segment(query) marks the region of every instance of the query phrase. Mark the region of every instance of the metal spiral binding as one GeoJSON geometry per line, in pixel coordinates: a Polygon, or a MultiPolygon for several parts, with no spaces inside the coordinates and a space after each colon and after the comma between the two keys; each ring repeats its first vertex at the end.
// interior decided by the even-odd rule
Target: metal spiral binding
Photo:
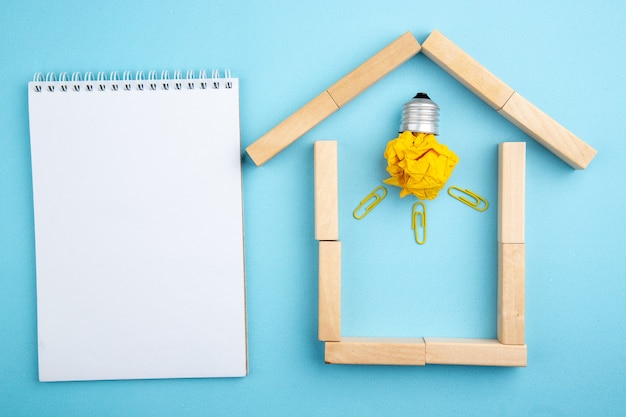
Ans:
{"type": "Polygon", "coordinates": [[[104,92],[108,90],[115,91],[129,91],[133,90],[144,91],[169,90],[171,85],[176,91],[185,88],[191,90],[197,87],[202,90],[210,88],[214,89],[225,88],[232,88],[232,81],[230,69],[226,69],[222,78],[219,70],[213,69],[209,78],[206,70],[200,70],[196,76],[195,70],[187,70],[184,77],[182,71],[176,70],[171,78],[169,71],[164,70],[159,75],[157,71],[149,71],[146,78],[144,71],[136,71],[133,75],[132,71],[124,71],[121,76],[118,71],[114,71],[109,74],[103,71],[98,72],[94,77],[94,72],[73,72],[70,78],[67,72],[60,73],[58,77],[55,73],[51,72],[45,74],[40,72],[33,74],[32,87],[35,92],[53,92],[57,91],[64,92],[73,91],[104,92]]]}

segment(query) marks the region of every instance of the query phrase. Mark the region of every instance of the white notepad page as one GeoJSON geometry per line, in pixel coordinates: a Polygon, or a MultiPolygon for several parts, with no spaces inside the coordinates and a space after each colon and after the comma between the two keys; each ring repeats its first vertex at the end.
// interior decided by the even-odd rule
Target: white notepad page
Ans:
{"type": "Polygon", "coordinates": [[[247,368],[239,99],[238,79],[179,80],[178,90],[175,80],[129,81],[29,82],[29,103],[35,226],[38,324],[39,378],[43,381],[246,376],[247,368]]]}

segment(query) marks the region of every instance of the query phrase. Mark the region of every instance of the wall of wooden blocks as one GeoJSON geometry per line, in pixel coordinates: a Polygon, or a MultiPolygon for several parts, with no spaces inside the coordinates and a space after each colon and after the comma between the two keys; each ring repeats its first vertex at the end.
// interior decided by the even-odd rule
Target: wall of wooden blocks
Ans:
{"type": "MultiPolygon", "coordinates": [[[[499,145],[498,187],[499,193],[498,215],[499,227],[504,227],[505,233],[498,232],[498,260],[497,339],[439,338],[432,337],[418,338],[395,338],[341,337],[341,243],[338,239],[326,240],[316,237],[319,242],[319,275],[318,338],[325,343],[325,362],[329,364],[422,366],[426,364],[522,367],[527,365],[527,347],[524,341],[525,249],[523,238],[524,223],[525,143],[504,143],[499,145]],[[511,235],[515,242],[508,242],[511,235]]],[[[337,145],[335,141],[317,141],[314,146],[315,168],[316,222],[329,223],[325,217],[337,215],[334,210],[328,210],[327,204],[317,205],[318,194],[324,195],[326,189],[332,189],[337,182],[337,145]],[[324,175],[318,174],[317,169],[324,170],[324,175]]],[[[338,206],[338,198],[332,202],[338,206]]]]}
{"type": "Polygon", "coordinates": [[[498,149],[499,159],[498,170],[498,286],[497,327],[498,340],[502,343],[510,345],[520,345],[525,343],[525,204],[525,163],[526,148],[524,142],[505,142],[499,144],[498,149]]]}
{"type": "Polygon", "coordinates": [[[315,141],[314,146],[314,165],[315,237],[319,245],[318,280],[318,338],[322,341],[339,341],[341,336],[340,326],[341,318],[341,243],[338,239],[339,235],[338,198],[338,150],[337,141],[315,141]]]}

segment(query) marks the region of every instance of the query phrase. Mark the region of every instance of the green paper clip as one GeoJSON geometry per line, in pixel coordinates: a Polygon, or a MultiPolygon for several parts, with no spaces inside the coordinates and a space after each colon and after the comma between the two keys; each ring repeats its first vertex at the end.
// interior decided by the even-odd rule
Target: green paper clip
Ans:
{"type": "Polygon", "coordinates": [[[454,186],[448,187],[448,194],[454,198],[460,201],[478,211],[482,212],[486,211],[489,205],[487,200],[471,191],[472,190],[464,189],[454,186]],[[461,192],[461,195],[454,194],[451,190],[457,190],[461,192]],[[465,195],[470,196],[473,200],[468,199],[463,196],[465,195]]]}
{"type": "Polygon", "coordinates": [[[387,193],[386,188],[382,186],[378,186],[363,199],[354,211],[353,215],[355,219],[360,220],[366,216],[371,211],[386,197],[387,193]],[[363,207],[364,209],[363,213],[360,216],[358,213],[363,207]],[[368,204],[366,205],[370,200],[374,200],[368,204]]]}
{"type": "Polygon", "coordinates": [[[412,229],[414,230],[416,243],[423,245],[426,241],[426,209],[425,205],[421,202],[417,202],[413,205],[412,214],[412,229]],[[419,216],[421,220],[419,226],[418,225],[416,219],[419,216]],[[420,240],[420,230],[424,231],[422,232],[423,236],[420,240]]]}

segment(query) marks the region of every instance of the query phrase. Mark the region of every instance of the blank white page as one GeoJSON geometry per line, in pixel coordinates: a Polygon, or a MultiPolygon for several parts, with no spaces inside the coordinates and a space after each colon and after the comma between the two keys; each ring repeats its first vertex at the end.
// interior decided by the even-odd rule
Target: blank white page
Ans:
{"type": "Polygon", "coordinates": [[[213,88],[213,80],[181,80],[181,89],[176,89],[174,80],[142,81],[29,82],[29,105],[35,225],[38,325],[39,379],[43,381],[245,376],[247,369],[240,134],[239,129],[239,80],[230,78],[231,89],[219,78],[219,88],[213,88]]]}

